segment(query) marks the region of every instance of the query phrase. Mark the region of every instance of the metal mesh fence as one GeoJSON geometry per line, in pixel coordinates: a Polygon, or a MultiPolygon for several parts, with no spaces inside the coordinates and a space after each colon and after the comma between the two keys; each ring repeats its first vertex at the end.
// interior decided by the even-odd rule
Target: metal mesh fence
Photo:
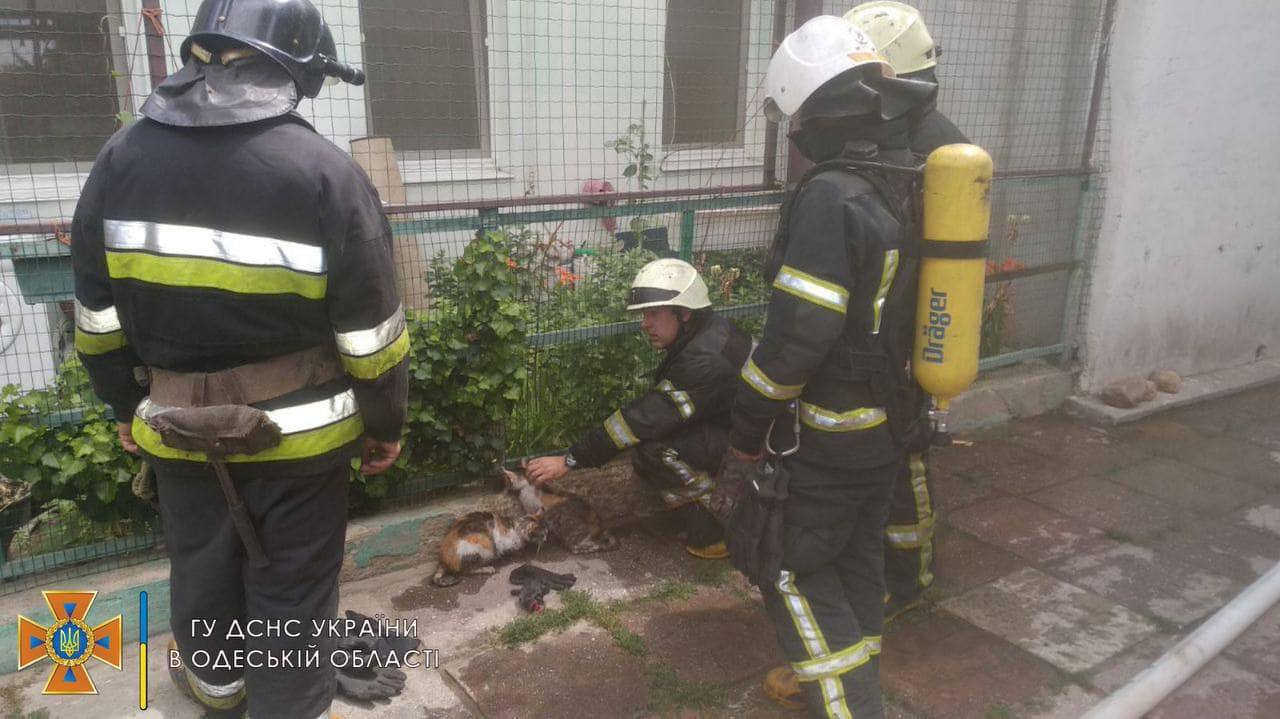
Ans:
{"type": "MultiPolygon", "coordinates": [[[[505,432],[510,454],[562,448],[644,384],[643,374],[656,360],[619,304],[622,288],[642,258],[622,252],[630,247],[690,258],[707,274],[718,303],[750,328],[758,327],[767,291],[757,273],[774,226],[788,159],[785,131],[764,121],[759,90],[775,41],[799,19],[820,12],[841,15],[852,3],[794,0],[318,0],[344,61],[367,71],[366,86],[332,85],[298,108],[320,133],[353,154],[378,185],[396,233],[397,279],[407,304],[425,316],[448,287],[448,267],[480,228],[501,228],[518,239],[530,314],[527,385],[505,432]]],[[[5,439],[0,525],[6,589],[22,587],[33,572],[82,566],[154,544],[157,521],[146,505],[130,501],[131,462],[110,454],[110,425],[73,359],[67,226],[92,159],[111,132],[132,121],[157,78],[180,67],[179,48],[198,6],[197,0],[0,0],[0,385],[11,385],[0,404],[5,439]]],[[[1097,132],[1106,133],[1095,90],[1105,0],[921,0],[917,4],[942,47],[940,108],[996,162],[984,366],[1068,352],[1085,278],[1080,270],[1097,225],[1101,177],[1085,166],[1097,132]]],[[[400,497],[453,481],[438,476],[400,490],[400,497]]]]}

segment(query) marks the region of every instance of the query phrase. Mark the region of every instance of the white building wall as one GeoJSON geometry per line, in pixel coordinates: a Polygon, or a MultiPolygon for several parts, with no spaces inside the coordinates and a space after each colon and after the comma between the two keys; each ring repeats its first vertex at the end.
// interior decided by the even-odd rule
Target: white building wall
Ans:
{"type": "Polygon", "coordinates": [[[1280,86],[1274,76],[1274,39],[1280,35],[1280,17],[1265,0],[1226,0],[1210,3],[1151,0],[1119,3],[1110,60],[1112,101],[1108,190],[1086,319],[1082,389],[1094,393],[1114,379],[1166,367],[1188,375],[1244,364],[1280,352],[1280,201],[1276,193],[1280,147],[1280,86]]]}

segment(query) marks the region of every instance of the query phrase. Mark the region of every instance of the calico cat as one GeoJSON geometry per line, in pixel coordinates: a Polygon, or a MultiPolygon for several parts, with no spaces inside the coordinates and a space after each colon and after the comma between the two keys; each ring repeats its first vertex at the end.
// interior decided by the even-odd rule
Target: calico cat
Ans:
{"type": "Polygon", "coordinates": [[[545,531],[556,539],[572,553],[581,554],[612,550],[618,548],[618,540],[603,526],[597,513],[585,500],[580,497],[559,492],[550,487],[538,487],[532,483],[521,473],[503,470],[504,476],[508,489],[518,495],[521,505],[529,516],[538,517],[545,531]]]}
{"type": "Polygon", "coordinates": [[[440,543],[438,565],[430,581],[434,586],[445,587],[457,584],[463,574],[490,574],[497,571],[491,564],[504,556],[517,552],[529,543],[540,544],[547,536],[537,517],[525,516],[513,521],[503,514],[489,511],[476,511],[464,515],[456,520],[440,543]]]}

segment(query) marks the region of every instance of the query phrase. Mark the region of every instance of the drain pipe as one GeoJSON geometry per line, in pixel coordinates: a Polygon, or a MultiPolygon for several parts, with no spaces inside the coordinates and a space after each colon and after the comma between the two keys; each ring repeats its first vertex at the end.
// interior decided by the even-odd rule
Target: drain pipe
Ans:
{"type": "Polygon", "coordinates": [[[1084,719],[1136,719],[1147,713],[1221,651],[1280,599],[1280,563],[1278,563],[1197,629],[1126,685],[1104,700],[1087,713],[1084,719]]]}

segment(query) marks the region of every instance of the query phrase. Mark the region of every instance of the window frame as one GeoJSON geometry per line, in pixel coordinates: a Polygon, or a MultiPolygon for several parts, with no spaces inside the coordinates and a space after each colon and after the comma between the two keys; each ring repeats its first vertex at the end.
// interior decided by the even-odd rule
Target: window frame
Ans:
{"type": "MultiPolygon", "coordinates": [[[[749,120],[747,112],[749,63],[750,57],[751,26],[753,0],[739,0],[741,8],[739,34],[739,50],[737,79],[738,91],[735,105],[734,136],[731,140],[719,142],[665,142],[666,129],[665,124],[666,108],[664,103],[662,118],[659,122],[659,135],[661,146],[673,162],[669,164],[665,162],[663,169],[704,169],[710,159],[724,158],[725,152],[740,149],[745,152],[749,120]],[[681,166],[692,162],[688,168],[681,166]]],[[[672,78],[665,38],[666,27],[670,20],[670,6],[667,5],[664,21],[663,62],[663,89],[664,97],[667,90],[668,79],[672,78]]]]}

